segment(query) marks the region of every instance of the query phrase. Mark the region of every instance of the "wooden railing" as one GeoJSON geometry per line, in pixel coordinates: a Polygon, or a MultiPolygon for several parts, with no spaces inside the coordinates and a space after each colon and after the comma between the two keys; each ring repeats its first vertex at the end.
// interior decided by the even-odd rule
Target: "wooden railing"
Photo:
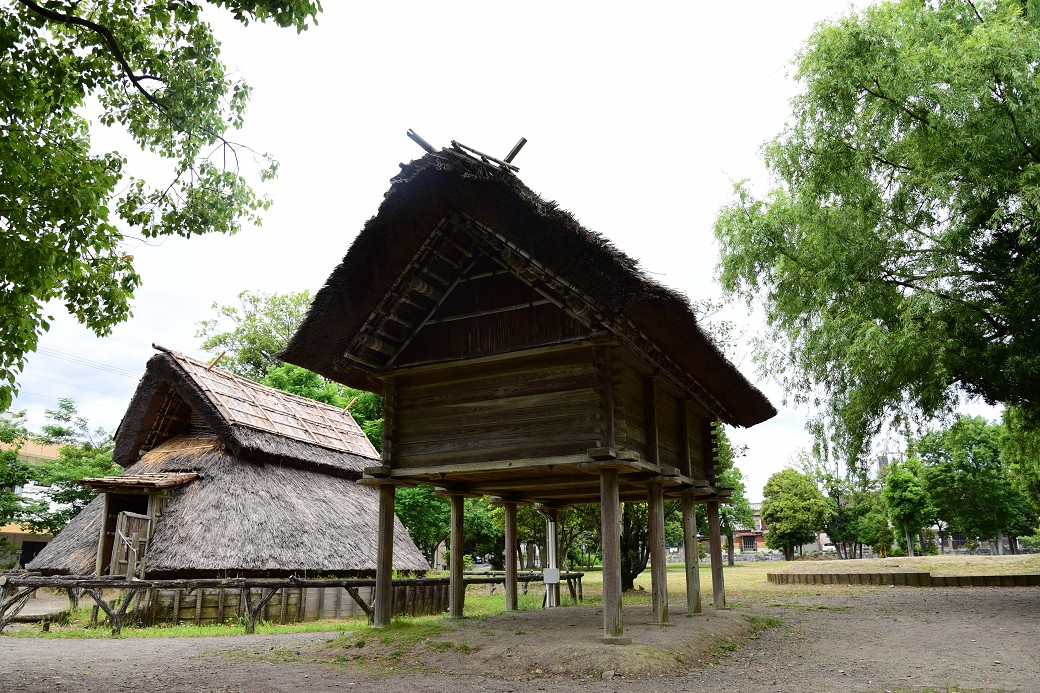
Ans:
{"type": "MultiPolygon", "coordinates": [[[[280,590],[335,587],[344,589],[371,620],[372,614],[371,604],[359,594],[359,588],[372,588],[375,584],[375,579],[271,579],[253,578],[156,580],[146,579],[128,580],[121,576],[102,577],[90,576],[44,576],[21,573],[0,575],[0,633],[7,626],[38,588],[66,589],[74,609],[81,593],[89,594],[98,608],[107,615],[113,636],[120,635],[128,609],[143,591],[178,590],[186,594],[207,589],[231,589],[241,591],[242,615],[247,633],[255,633],[255,625],[267,604],[280,590]],[[106,597],[105,591],[118,591],[116,598],[106,597]]],[[[394,613],[416,615],[440,613],[447,610],[447,602],[449,578],[415,578],[394,580],[394,613]]],[[[480,573],[464,577],[466,586],[484,584],[491,585],[493,594],[496,585],[504,583],[504,573],[480,573]]],[[[584,573],[561,573],[560,578],[567,581],[572,598],[578,603],[582,599],[581,579],[584,573]]],[[[526,594],[530,582],[542,582],[542,575],[535,573],[517,575],[517,580],[526,594]]]]}

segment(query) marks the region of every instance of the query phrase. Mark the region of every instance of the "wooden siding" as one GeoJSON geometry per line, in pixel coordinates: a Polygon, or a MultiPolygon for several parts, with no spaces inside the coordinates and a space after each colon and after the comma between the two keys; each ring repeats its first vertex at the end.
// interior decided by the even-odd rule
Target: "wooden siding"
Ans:
{"type": "Polygon", "coordinates": [[[499,266],[491,272],[481,272],[485,265],[479,265],[466,277],[460,279],[441,299],[435,310],[422,323],[414,337],[397,358],[398,367],[462,358],[471,358],[559,342],[589,335],[592,330],[556,305],[560,299],[551,300],[499,266]]]}
{"type": "Polygon", "coordinates": [[[615,399],[618,418],[624,420],[624,429],[618,431],[618,446],[637,452],[643,457],[647,456],[646,417],[644,402],[644,385],[643,376],[626,361],[619,360],[615,375],[615,399]]]}
{"type": "Polygon", "coordinates": [[[411,373],[400,369],[394,377],[392,454],[388,460],[392,467],[404,469],[503,460],[534,459],[586,453],[588,449],[599,446],[602,437],[600,380],[589,345],[481,363],[439,367],[431,371],[411,373]]]}
{"type": "Polygon", "coordinates": [[[693,478],[697,479],[706,480],[707,476],[704,463],[703,434],[703,419],[692,412],[689,415],[689,423],[688,427],[691,467],[689,475],[693,478]]]}
{"type": "Polygon", "coordinates": [[[659,464],[679,467],[680,463],[678,428],[679,402],[659,385],[656,391],[656,410],[658,434],[659,464]]]}

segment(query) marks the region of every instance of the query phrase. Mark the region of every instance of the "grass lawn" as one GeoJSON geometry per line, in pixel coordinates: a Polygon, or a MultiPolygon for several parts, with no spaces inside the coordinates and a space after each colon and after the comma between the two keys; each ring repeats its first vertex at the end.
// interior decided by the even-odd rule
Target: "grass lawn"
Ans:
{"type": "MultiPolygon", "coordinates": [[[[819,594],[823,590],[842,590],[851,594],[874,590],[877,586],[819,585],[780,585],[767,582],[766,574],[772,572],[860,572],[904,570],[922,570],[945,575],[996,575],[1040,572],[1040,554],[1015,556],[937,556],[844,561],[828,560],[781,562],[738,562],[733,566],[723,566],[727,607],[739,609],[772,603],[784,598],[819,594]]],[[[206,626],[184,625],[143,628],[124,627],[123,637],[188,637],[244,634],[244,626],[236,621],[227,624],[206,626]]],[[[48,634],[35,627],[6,630],[4,634],[25,637],[110,637],[106,626],[92,629],[85,626],[89,619],[89,607],[78,611],[67,625],[54,624],[48,634]]],[[[504,589],[498,585],[492,595],[488,585],[473,585],[467,591],[465,610],[467,617],[489,616],[503,612],[505,607],[504,589]]],[[[368,627],[364,619],[330,620],[284,625],[257,623],[256,633],[277,633],[323,631],[355,631],[368,627]]],[[[669,600],[672,611],[685,611],[686,591],[684,564],[671,562],[667,569],[669,600]]],[[[602,604],[602,573],[597,569],[583,570],[583,604],[590,605],[602,604]]],[[[635,589],[623,595],[624,605],[651,604],[651,577],[648,569],[635,580],[635,589]]],[[[700,571],[702,603],[705,609],[712,607],[712,580],[709,563],[702,561],[700,571]]],[[[532,584],[529,594],[518,594],[519,610],[541,609],[543,594],[540,586],[532,584]]],[[[573,604],[565,584],[561,586],[562,605],[573,604]]],[[[423,618],[432,622],[447,621],[446,615],[423,618]]]]}

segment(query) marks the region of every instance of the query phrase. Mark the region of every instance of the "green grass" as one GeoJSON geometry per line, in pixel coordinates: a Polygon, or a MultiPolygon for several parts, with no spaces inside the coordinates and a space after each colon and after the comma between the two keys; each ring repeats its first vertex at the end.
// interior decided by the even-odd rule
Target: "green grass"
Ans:
{"type": "MultiPolygon", "coordinates": [[[[767,582],[766,573],[808,568],[797,562],[748,562],[724,567],[727,605],[732,608],[780,607],[846,610],[850,608],[803,605],[796,602],[799,597],[816,596],[838,590],[852,597],[878,590],[880,586],[858,585],[780,585],[767,582]]],[[[1032,567],[1039,554],[1011,561],[1001,560],[1009,557],[944,557],[916,560],[949,573],[966,571],[977,573],[982,570],[1005,570],[1013,565],[1017,569],[1032,567]]],[[[93,629],[85,627],[90,615],[88,608],[78,611],[69,625],[52,624],[50,633],[43,633],[39,625],[5,630],[4,634],[17,637],[76,638],[110,638],[110,632],[105,624],[93,629]]],[[[148,628],[124,627],[122,637],[191,637],[244,634],[244,626],[235,622],[227,625],[196,626],[192,625],[160,626],[148,628]]],[[[257,623],[257,633],[340,632],[370,632],[364,619],[281,624],[257,623]]],[[[505,607],[504,589],[499,585],[492,595],[485,584],[469,587],[466,597],[465,612],[467,619],[482,619],[501,614],[505,607]]],[[[672,604],[681,605],[686,599],[685,567],[680,562],[667,565],[669,599],[672,604]]],[[[583,582],[584,606],[602,605],[602,571],[598,568],[585,570],[583,582]]],[[[650,573],[648,569],[635,580],[636,589],[622,596],[624,605],[648,605],[652,602],[650,573]]],[[[529,593],[517,595],[520,610],[536,610],[541,608],[543,596],[540,585],[532,584],[529,593]]],[[[702,599],[706,608],[710,607],[712,595],[711,567],[703,560],[699,571],[702,599]]],[[[836,571],[857,569],[853,563],[844,561],[828,561],[826,566],[836,571]]],[[[573,603],[565,585],[561,585],[561,599],[565,606],[573,603]]],[[[445,615],[427,617],[431,623],[451,624],[445,615]]],[[[888,559],[887,566],[909,559],[888,559]]],[[[421,622],[418,617],[407,621],[421,622]]]]}

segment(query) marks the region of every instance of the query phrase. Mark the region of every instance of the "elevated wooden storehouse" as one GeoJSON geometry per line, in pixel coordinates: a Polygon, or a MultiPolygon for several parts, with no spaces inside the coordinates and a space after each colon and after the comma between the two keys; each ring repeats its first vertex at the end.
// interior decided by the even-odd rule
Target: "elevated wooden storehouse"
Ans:
{"type": "MultiPolygon", "coordinates": [[[[376,624],[387,622],[391,537],[394,485],[432,484],[452,498],[453,554],[461,545],[462,497],[491,494],[505,504],[509,543],[517,503],[538,503],[553,520],[557,509],[572,503],[601,502],[604,543],[605,638],[622,636],[618,530],[620,500],[650,501],[656,612],[660,621],[668,621],[664,573],[663,498],[683,497],[689,538],[695,542],[694,503],[706,503],[713,528],[712,553],[722,556],[716,511],[728,492],[718,486],[711,434],[712,421],[750,427],[776,414],[768,400],[737,371],[699,327],[688,300],[642,274],[635,261],[524,186],[508,165],[472,157],[456,145],[402,166],[376,216],[368,222],[314,301],[308,316],[282,357],[337,381],[384,395],[383,463],[367,468],[362,482],[381,486],[380,571],[377,578],[376,624]]],[[[462,616],[461,564],[450,611],[462,616]]],[[[507,582],[507,599],[515,606],[515,586],[507,582]]],[[[689,580],[696,580],[696,565],[689,565],[689,580]]]]}
{"type": "MultiPolygon", "coordinates": [[[[27,567],[47,575],[133,575],[155,579],[215,577],[374,577],[378,547],[377,491],[356,483],[365,467],[378,463],[378,453],[347,411],[266,387],[158,346],[117,431],[114,461],[126,468],[121,476],[83,480],[101,493],[27,567]]],[[[394,544],[402,547],[393,564],[401,571],[428,571],[428,564],[397,519],[393,523],[394,544]]]]}

